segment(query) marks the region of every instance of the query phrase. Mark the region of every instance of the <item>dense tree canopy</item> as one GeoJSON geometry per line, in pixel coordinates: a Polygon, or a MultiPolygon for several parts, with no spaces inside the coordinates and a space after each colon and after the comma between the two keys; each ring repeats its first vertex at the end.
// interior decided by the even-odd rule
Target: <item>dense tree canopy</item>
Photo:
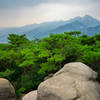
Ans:
{"type": "Polygon", "coordinates": [[[62,68],[65,63],[73,62],[78,61],[82,62],[88,65],[96,71],[97,71],[100,76],[100,34],[97,34],[93,36],[81,35],[79,34],[82,32],[76,31],[73,32],[65,32],[62,34],[52,34],[48,37],[46,37],[42,39],[36,39],[32,41],[30,41],[25,37],[27,36],[23,35],[10,34],[8,38],[9,41],[8,44],[0,44],[0,77],[3,77],[9,79],[12,83],[16,89],[17,96],[18,95],[20,95],[22,93],[26,93],[37,88],[41,81],[43,81],[44,77],[50,74],[50,73],[54,73],[61,68],[62,68]]]}

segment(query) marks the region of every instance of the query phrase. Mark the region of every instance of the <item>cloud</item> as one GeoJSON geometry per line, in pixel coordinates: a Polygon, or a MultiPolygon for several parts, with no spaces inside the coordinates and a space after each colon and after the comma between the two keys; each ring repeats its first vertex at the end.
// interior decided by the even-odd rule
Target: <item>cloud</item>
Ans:
{"type": "Polygon", "coordinates": [[[46,0],[0,0],[0,8],[4,8],[2,9],[7,8],[20,8],[30,6],[34,6],[46,0]]]}
{"type": "Polygon", "coordinates": [[[64,20],[65,20],[78,16],[82,16],[86,14],[92,15],[93,16],[97,18],[100,18],[100,14],[99,13],[100,9],[99,4],[100,6],[100,0],[0,0],[0,26],[4,27],[9,26],[21,26],[29,24],[45,22],[46,21],[64,20]]]}
{"type": "Polygon", "coordinates": [[[100,0],[0,0],[0,8],[18,8],[22,7],[35,6],[41,3],[61,3],[66,4],[64,3],[69,4],[87,4],[91,3],[89,4],[94,3],[98,3],[99,2],[100,4],[100,0]]]}

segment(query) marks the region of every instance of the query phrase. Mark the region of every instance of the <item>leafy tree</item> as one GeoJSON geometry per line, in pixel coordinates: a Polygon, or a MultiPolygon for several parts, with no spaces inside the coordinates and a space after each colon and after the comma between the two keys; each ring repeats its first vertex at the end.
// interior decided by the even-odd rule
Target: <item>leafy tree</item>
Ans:
{"type": "Polygon", "coordinates": [[[25,35],[22,35],[10,34],[8,38],[9,42],[9,43],[5,45],[1,44],[0,47],[0,77],[2,77],[6,78],[10,80],[14,86],[16,90],[17,95],[19,96],[23,93],[26,93],[32,90],[37,89],[38,85],[43,81],[45,76],[49,75],[50,73],[54,73],[63,67],[63,65],[70,62],[79,61],[84,63],[90,66],[96,71],[97,71],[100,77],[100,34],[97,34],[93,36],[81,35],[79,34],[82,33],[78,31],[74,31],[72,32],[66,32],[59,34],[50,34],[50,36],[42,39],[37,39],[30,41],[27,39],[25,35]]]}
{"type": "Polygon", "coordinates": [[[28,45],[29,41],[26,37],[25,34],[21,35],[13,34],[9,34],[8,41],[8,42],[11,46],[12,47],[14,48],[19,47],[24,45],[28,45]]]}

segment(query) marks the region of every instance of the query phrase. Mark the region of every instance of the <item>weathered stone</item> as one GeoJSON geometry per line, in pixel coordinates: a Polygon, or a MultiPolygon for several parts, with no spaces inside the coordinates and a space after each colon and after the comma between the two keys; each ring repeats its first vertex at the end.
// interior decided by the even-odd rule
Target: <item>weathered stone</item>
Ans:
{"type": "Polygon", "coordinates": [[[0,79],[0,100],[16,100],[15,92],[14,88],[8,80],[1,78],[0,79]]]}
{"type": "Polygon", "coordinates": [[[22,99],[23,100],[37,100],[37,89],[36,91],[32,91],[25,95],[22,99]]]}
{"type": "Polygon", "coordinates": [[[74,62],[76,63],[71,63],[67,64],[51,78],[41,83],[38,88],[37,100],[100,100],[100,86],[98,82],[96,81],[97,75],[97,73],[95,72],[86,65],[82,63],[78,62],[74,62]]]}
{"type": "Polygon", "coordinates": [[[43,79],[46,80],[52,77],[53,75],[53,73],[50,74],[43,79]]]}

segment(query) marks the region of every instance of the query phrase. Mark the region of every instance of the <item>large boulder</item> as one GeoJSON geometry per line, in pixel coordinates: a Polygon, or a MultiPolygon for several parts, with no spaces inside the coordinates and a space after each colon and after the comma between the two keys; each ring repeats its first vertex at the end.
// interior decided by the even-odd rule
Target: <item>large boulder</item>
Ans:
{"type": "Polygon", "coordinates": [[[32,91],[25,95],[22,99],[23,100],[37,100],[37,89],[36,91],[32,91]]]}
{"type": "Polygon", "coordinates": [[[97,73],[95,72],[86,65],[82,63],[78,62],[74,62],[76,63],[70,63],[65,65],[61,70],[56,73],[55,73],[53,77],[41,83],[38,88],[37,100],[100,100],[100,86],[98,82],[96,81],[97,75],[97,73]]]}
{"type": "Polygon", "coordinates": [[[16,100],[15,92],[14,88],[8,80],[1,78],[0,79],[0,100],[16,100]]]}

